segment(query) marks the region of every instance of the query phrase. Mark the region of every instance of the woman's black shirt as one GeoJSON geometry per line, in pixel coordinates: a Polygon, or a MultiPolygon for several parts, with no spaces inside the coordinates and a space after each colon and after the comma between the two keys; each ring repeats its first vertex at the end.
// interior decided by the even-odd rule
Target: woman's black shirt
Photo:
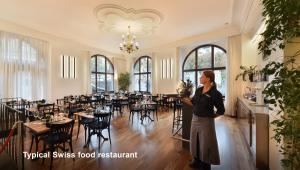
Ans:
{"type": "Polygon", "coordinates": [[[193,107],[193,113],[198,116],[205,117],[209,117],[213,115],[214,113],[214,106],[215,106],[217,110],[216,113],[221,115],[224,114],[225,110],[223,101],[222,94],[217,90],[215,86],[212,86],[210,90],[205,93],[202,93],[203,89],[203,87],[198,88],[195,93],[192,99],[193,107]]]}

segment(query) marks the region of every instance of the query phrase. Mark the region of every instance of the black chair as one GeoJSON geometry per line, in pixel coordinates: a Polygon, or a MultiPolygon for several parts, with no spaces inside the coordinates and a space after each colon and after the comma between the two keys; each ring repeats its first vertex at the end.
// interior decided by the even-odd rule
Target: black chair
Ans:
{"type": "Polygon", "coordinates": [[[48,103],[46,104],[39,104],[37,105],[37,109],[40,113],[41,112],[45,114],[43,115],[48,114],[54,115],[54,103],[49,103],[51,104],[48,103]]]}
{"type": "Polygon", "coordinates": [[[169,110],[169,97],[165,95],[163,95],[161,100],[161,104],[163,108],[163,110],[169,110]]]}
{"type": "MultiPolygon", "coordinates": [[[[80,126],[83,125],[85,133],[85,143],[86,141],[86,137],[87,125],[92,122],[93,122],[93,119],[86,118],[78,116],[78,125],[77,140],[79,135],[80,130],[80,126]]],[[[91,101],[82,101],[80,102],[82,111],[86,110],[87,108],[91,108],[92,106],[92,105],[91,101]]]]}
{"type": "Polygon", "coordinates": [[[106,112],[98,111],[96,110],[94,114],[95,120],[87,125],[88,129],[88,140],[86,145],[88,146],[90,142],[91,138],[91,136],[96,134],[98,136],[99,140],[99,148],[100,146],[100,141],[102,137],[105,140],[103,141],[108,140],[108,138],[105,138],[102,133],[103,130],[107,129],[108,131],[109,139],[111,145],[110,125],[111,121],[111,111],[104,111],[106,112]]]}
{"type": "Polygon", "coordinates": [[[74,102],[69,102],[68,113],[69,111],[69,116],[68,117],[73,119],[74,113],[79,112],[85,110],[81,107],[81,103],[76,101],[74,102]]]}
{"type": "MultiPolygon", "coordinates": [[[[37,110],[38,112],[42,112],[44,115],[49,114],[53,115],[54,113],[54,103],[50,104],[40,103],[37,105],[37,110]]],[[[38,145],[41,137],[45,135],[47,133],[36,133],[32,131],[31,133],[32,135],[31,143],[30,147],[30,151],[28,152],[31,152],[33,145],[34,140],[35,142],[36,152],[38,149],[38,145]]],[[[30,115],[29,120],[32,121],[36,120],[32,115],[31,117],[30,115]]]]}
{"type": "Polygon", "coordinates": [[[31,131],[32,139],[31,138],[31,143],[29,152],[31,152],[33,145],[34,140],[35,141],[36,153],[38,150],[38,145],[41,138],[42,137],[47,134],[47,132],[43,133],[37,133],[33,131],[31,131]]]}
{"type": "Polygon", "coordinates": [[[163,106],[163,94],[158,94],[157,102],[159,106],[163,106]]]}
{"type": "Polygon", "coordinates": [[[133,122],[134,113],[138,113],[136,114],[140,113],[141,116],[143,109],[142,110],[141,106],[136,105],[134,102],[130,102],[132,103],[129,103],[129,112],[130,110],[129,115],[129,122],[131,118],[132,124],[133,122]]]}
{"type": "Polygon", "coordinates": [[[156,103],[157,104],[152,104],[148,106],[147,110],[148,110],[153,113],[153,119],[154,117],[154,112],[158,122],[158,104],[156,103]]]}
{"type": "Polygon", "coordinates": [[[128,110],[129,106],[129,99],[127,98],[125,98],[121,100],[121,109],[125,106],[126,106],[128,110]]]}
{"type": "Polygon", "coordinates": [[[80,126],[83,125],[84,129],[85,141],[86,143],[86,132],[88,128],[88,124],[92,123],[94,120],[92,119],[81,117],[78,119],[78,125],[77,140],[79,135],[80,130],[80,126]]]}
{"type": "Polygon", "coordinates": [[[179,132],[182,127],[182,103],[180,98],[178,98],[173,101],[174,103],[173,118],[172,133],[174,135],[175,135],[179,132]],[[176,130],[176,131],[174,134],[174,130],[176,130]],[[175,128],[176,125],[176,129],[175,128]]]}
{"type": "MultiPolygon", "coordinates": [[[[52,169],[53,159],[53,152],[56,151],[54,150],[59,148],[61,149],[65,152],[66,151],[65,147],[65,143],[68,143],[71,151],[71,153],[73,153],[72,140],[72,135],[74,124],[74,120],[69,121],[71,122],[63,123],[51,123],[46,125],[51,128],[51,132],[46,135],[42,137],[43,142],[44,140],[43,150],[45,153],[48,149],[50,152],[51,159],[50,166],[50,170],[52,169]],[[63,147],[59,146],[63,143],[63,147]],[[48,146],[48,148],[45,147],[48,146]]],[[[45,159],[46,158],[43,158],[43,164],[45,159]]],[[[75,160],[73,157],[73,161],[75,160]]]]}
{"type": "Polygon", "coordinates": [[[112,100],[113,114],[115,110],[116,111],[118,111],[122,116],[122,106],[121,101],[123,100],[119,99],[112,99],[112,100]]]}
{"type": "Polygon", "coordinates": [[[57,99],[56,102],[57,100],[57,104],[54,108],[54,110],[55,112],[64,111],[64,109],[66,106],[65,107],[66,104],[65,99],[57,99]]]}

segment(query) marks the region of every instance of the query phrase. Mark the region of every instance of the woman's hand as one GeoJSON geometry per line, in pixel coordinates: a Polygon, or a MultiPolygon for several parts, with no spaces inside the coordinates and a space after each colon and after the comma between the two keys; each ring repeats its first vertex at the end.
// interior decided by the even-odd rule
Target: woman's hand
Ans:
{"type": "Polygon", "coordinates": [[[193,105],[190,98],[182,98],[182,102],[186,103],[188,105],[192,106],[193,105]]]}

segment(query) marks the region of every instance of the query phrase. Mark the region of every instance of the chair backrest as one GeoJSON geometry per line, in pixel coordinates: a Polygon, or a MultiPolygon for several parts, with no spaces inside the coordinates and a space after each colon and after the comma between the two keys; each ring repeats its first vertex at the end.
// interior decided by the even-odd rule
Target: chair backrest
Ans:
{"type": "Polygon", "coordinates": [[[57,105],[61,105],[61,106],[65,104],[65,99],[57,99],[57,105]]]}
{"type": "Polygon", "coordinates": [[[49,103],[51,104],[47,103],[49,104],[38,104],[37,107],[38,111],[40,111],[44,113],[45,114],[52,114],[53,116],[54,112],[54,103],[49,103]]]}
{"type": "Polygon", "coordinates": [[[115,106],[120,106],[121,104],[121,99],[112,99],[112,104],[115,106]]]}
{"type": "Polygon", "coordinates": [[[158,95],[154,96],[152,96],[152,101],[153,101],[157,102],[158,100],[158,95]]]}
{"type": "Polygon", "coordinates": [[[47,124],[47,126],[51,128],[51,132],[52,134],[67,135],[71,138],[72,136],[74,124],[74,120],[73,119],[69,122],[64,123],[56,122],[47,124]]]}
{"type": "Polygon", "coordinates": [[[134,111],[138,111],[142,110],[142,106],[134,103],[130,103],[129,106],[129,108],[130,112],[134,111]]]}
{"type": "MultiPolygon", "coordinates": [[[[106,122],[108,126],[110,126],[111,118],[111,113],[112,115],[111,111],[103,113],[98,113],[100,112],[95,111],[94,116],[96,120],[96,122],[97,120],[99,124],[100,120],[102,122],[106,122]]],[[[106,126],[105,128],[107,128],[106,126]]]]}

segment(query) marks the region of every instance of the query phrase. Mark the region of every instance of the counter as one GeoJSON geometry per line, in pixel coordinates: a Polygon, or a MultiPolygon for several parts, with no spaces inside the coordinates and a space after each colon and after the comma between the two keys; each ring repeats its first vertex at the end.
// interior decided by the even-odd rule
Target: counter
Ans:
{"type": "Polygon", "coordinates": [[[253,156],[253,160],[258,170],[259,169],[269,169],[269,118],[268,107],[264,106],[257,106],[254,102],[244,98],[244,97],[240,96],[237,100],[237,119],[239,128],[244,137],[245,141],[250,152],[249,153],[253,156]]]}

